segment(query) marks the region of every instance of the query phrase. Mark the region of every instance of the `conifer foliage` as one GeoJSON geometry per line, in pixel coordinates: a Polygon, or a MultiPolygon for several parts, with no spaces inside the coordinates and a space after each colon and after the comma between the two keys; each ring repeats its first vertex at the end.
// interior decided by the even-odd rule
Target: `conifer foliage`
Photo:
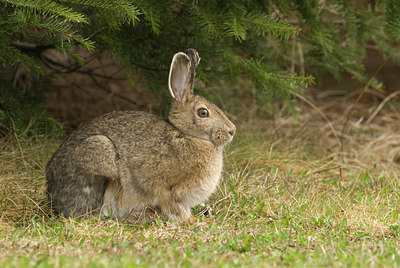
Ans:
{"type": "MultiPolygon", "coordinates": [[[[150,88],[159,89],[165,84],[171,56],[178,51],[191,47],[196,48],[204,58],[197,74],[202,81],[209,81],[226,77],[230,81],[242,80],[247,85],[244,89],[262,98],[287,96],[304,88],[313,81],[311,75],[329,72],[338,77],[346,72],[362,82],[367,79],[362,61],[365,57],[367,45],[399,62],[400,54],[398,47],[400,40],[400,5],[399,1],[381,0],[362,1],[288,0],[167,0],[163,1],[153,0],[0,0],[0,69],[12,66],[23,66],[33,69],[40,75],[41,69],[38,60],[41,51],[51,48],[73,55],[80,63],[85,63],[76,52],[77,45],[91,51],[96,48],[107,49],[116,57],[122,60],[124,64],[148,77],[150,88]]],[[[372,86],[379,87],[379,83],[375,80],[372,86]]]]}

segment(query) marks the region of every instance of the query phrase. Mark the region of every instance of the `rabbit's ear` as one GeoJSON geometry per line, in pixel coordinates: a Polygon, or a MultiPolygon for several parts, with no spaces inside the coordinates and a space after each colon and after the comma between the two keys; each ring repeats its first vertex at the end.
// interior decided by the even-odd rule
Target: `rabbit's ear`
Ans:
{"type": "Polygon", "coordinates": [[[174,55],[171,65],[170,69],[169,78],[169,89],[171,94],[173,98],[179,101],[183,100],[186,94],[186,91],[189,90],[190,72],[191,64],[190,59],[184,52],[179,52],[174,55]]]}
{"type": "Polygon", "coordinates": [[[193,49],[188,49],[186,52],[186,54],[189,58],[191,63],[190,70],[190,71],[189,87],[192,91],[194,87],[195,74],[196,68],[198,65],[201,59],[197,51],[193,49]]]}

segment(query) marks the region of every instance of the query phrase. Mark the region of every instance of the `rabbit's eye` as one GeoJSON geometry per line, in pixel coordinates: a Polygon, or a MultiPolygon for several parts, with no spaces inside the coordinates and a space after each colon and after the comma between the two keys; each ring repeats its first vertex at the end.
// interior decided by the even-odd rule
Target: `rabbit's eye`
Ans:
{"type": "Polygon", "coordinates": [[[205,118],[209,116],[209,112],[208,110],[204,108],[199,108],[201,109],[198,109],[197,113],[199,117],[205,118]]]}

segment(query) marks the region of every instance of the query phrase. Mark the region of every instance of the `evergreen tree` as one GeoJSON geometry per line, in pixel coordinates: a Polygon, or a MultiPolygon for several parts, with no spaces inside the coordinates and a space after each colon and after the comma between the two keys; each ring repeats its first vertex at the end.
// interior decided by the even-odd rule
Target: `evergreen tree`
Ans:
{"type": "MultiPolygon", "coordinates": [[[[73,55],[80,63],[85,64],[75,50],[78,45],[92,52],[95,47],[109,50],[127,66],[146,76],[150,87],[157,91],[164,88],[172,54],[190,47],[198,50],[203,59],[197,75],[201,80],[214,82],[221,78],[231,82],[240,81],[247,86],[240,90],[255,94],[261,101],[289,97],[292,93],[303,89],[314,80],[308,73],[316,75],[329,72],[338,77],[346,72],[362,83],[367,79],[363,60],[366,55],[366,46],[372,46],[385,56],[391,56],[396,63],[400,61],[400,52],[397,48],[400,40],[400,1],[381,0],[361,1],[349,0],[328,1],[316,0],[305,1],[297,0],[218,0],[167,0],[163,1],[147,0],[0,0],[0,68],[7,68],[16,65],[32,68],[40,76],[41,71],[38,61],[41,51],[51,48],[73,55]]],[[[371,87],[380,87],[379,81],[373,81],[371,87]]]]}

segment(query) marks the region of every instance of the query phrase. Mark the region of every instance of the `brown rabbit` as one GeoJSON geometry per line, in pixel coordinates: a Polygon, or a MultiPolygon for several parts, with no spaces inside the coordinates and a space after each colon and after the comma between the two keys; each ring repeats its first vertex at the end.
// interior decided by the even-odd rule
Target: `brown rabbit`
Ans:
{"type": "Polygon", "coordinates": [[[206,201],[216,188],[221,176],[223,160],[223,147],[232,140],[235,133],[235,126],[219,108],[202,97],[193,93],[195,70],[200,60],[198,53],[190,48],[186,53],[180,52],[174,55],[170,68],[169,87],[173,100],[167,120],[162,119],[152,114],[136,111],[113,112],[99,117],[84,125],[74,132],[58,149],[49,162],[46,170],[48,190],[48,196],[55,211],[67,216],[77,216],[90,212],[124,219],[137,216],[148,207],[158,210],[169,219],[187,219],[191,217],[190,208],[206,201]]]}

